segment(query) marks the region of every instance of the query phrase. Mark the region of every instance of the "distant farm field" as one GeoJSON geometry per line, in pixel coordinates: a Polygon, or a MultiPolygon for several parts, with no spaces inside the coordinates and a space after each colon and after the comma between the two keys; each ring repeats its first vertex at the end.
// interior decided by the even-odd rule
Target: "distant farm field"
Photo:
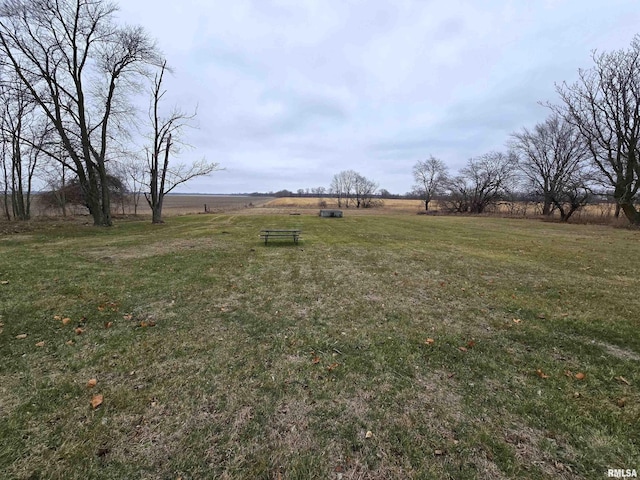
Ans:
{"type": "MultiPolygon", "coordinates": [[[[202,195],[174,194],[165,196],[163,207],[163,215],[170,216],[203,213],[217,213],[240,210],[262,205],[270,201],[273,197],[262,197],[243,195],[202,195]]],[[[126,198],[124,202],[116,201],[112,204],[112,209],[115,215],[130,215],[135,212],[139,215],[151,215],[151,211],[143,195],[139,200],[137,210],[131,197],[126,198]]],[[[47,208],[41,204],[36,194],[33,199],[33,211],[36,216],[60,216],[62,212],[58,209],[47,208]]],[[[69,210],[70,214],[87,214],[86,208],[70,206],[69,210]]]]}
{"type": "MultiPolygon", "coordinates": [[[[284,197],[272,199],[261,206],[274,209],[298,209],[308,212],[322,208],[342,208],[351,215],[409,214],[424,213],[424,202],[412,199],[377,199],[378,204],[374,208],[358,209],[352,204],[348,208],[344,204],[339,207],[336,199],[329,197],[316,198],[312,197],[284,197]]],[[[573,221],[584,222],[607,223],[618,225],[626,225],[626,219],[614,219],[615,205],[608,203],[600,203],[585,206],[573,215],[573,221]]],[[[486,214],[519,217],[537,217],[541,215],[542,205],[533,203],[513,202],[502,202],[497,205],[488,207],[486,214]]],[[[428,206],[431,213],[445,214],[450,213],[443,202],[432,200],[428,206]]],[[[559,215],[555,214],[552,218],[558,219],[559,215]]],[[[281,210],[282,214],[286,210],[281,210]]]]}
{"type": "Polygon", "coordinates": [[[10,479],[191,479],[212,478],[235,479],[605,479],[609,469],[640,469],[640,297],[637,291],[640,268],[640,231],[599,226],[571,225],[514,219],[380,214],[327,219],[278,207],[243,208],[226,214],[170,216],[162,226],[144,220],[119,219],[111,229],[69,222],[40,222],[30,231],[0,235],[0,475],[10,479]],[[297,246],[288,241],[260,242],[259,230],[265,228],[301,228],[303,238],[297,246]]]}

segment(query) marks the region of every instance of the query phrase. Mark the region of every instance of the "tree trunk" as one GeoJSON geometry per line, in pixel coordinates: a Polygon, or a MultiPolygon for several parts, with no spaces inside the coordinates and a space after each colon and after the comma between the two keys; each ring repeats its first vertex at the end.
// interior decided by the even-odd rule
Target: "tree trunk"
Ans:
{"type": "Polygon", "coordinates": [[[634,203],[626,202],[618,205],[623,212],[631,224],[636,225],[640,225],[640,212],[638,212],[633,204],[634,203]]]}
{"type": "Polygon", "coordinates": [[[152,207],[152,223],[155,224],[161,224],[165,222],[162,219],[162,209],[157,207],[152,207]]]}

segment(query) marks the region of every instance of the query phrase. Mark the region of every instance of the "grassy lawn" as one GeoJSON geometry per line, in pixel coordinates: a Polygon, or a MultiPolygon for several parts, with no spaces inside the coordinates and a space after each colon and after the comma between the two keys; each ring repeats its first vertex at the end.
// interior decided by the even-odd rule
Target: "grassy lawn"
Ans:
{"type": "Polygon", "coordinates": [[[128,220],[108,229],[65,224],[0,237],[0,466],[1,478],[40,479],[203,479],[390,479],[397,478],[508,479],[607,478],[607,468],[640,468],[640,231],[489,218],[368,216],[322,219],[312,216],[201,215],[171,218],[162,227],[128,220]],[[304,232],[299,246],[288,242],[261,244],[257,232],[266,227],[300,227],[304,232]],[[89,403],[100,395],[103,403],[95,408],[89,403]]]}

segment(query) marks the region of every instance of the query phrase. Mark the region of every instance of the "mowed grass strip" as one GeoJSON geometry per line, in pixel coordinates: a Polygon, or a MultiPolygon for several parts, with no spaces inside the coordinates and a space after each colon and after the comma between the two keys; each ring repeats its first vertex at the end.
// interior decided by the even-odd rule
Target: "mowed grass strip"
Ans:
{"type": "Polygon", "coordinates": [[[640,235],[637,231],[503,219],[372,215],[340,218],[241,215],[178,217],[161,226],[126,221],[110,229],[66,225],[0,238],[0,466],[5,478],[258,478],[271,479],[348,478],[602,478],[609,468],[640,468],[638,436],[640,421],[640,299],[636,293],[640,261],[640,235]],[[264,246],[257,234],[266,227],[302,228],[302,242],[275,241],[264,246]],[[101,394],[102,404],[93,409],[90,401],[101,394]]]}

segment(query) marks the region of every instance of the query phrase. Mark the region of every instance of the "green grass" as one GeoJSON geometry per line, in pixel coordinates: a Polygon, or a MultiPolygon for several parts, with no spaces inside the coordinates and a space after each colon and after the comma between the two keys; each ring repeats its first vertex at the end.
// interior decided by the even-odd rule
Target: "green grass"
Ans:
{"type": "Polygon", "coordinates": [[[27,479],[246,478],[259,479],[394,478],[605,478],[607,468],[640,468],[640,297],[637,290],[640,267],[640,232],[630,230],[486,218],[398,216],[364,216],[339,219],[239,215],[176,217],[161,226],[125,221],[110,229],[64,224],[0,237],[0,448],[2,477],[27,479]],[[304,232],[299,246],[287,241],[261,244],[257,233],[265,227],[300,227],[304,232]],[[94,394],[103,394],[104,404],[93,410],[89,402],[94,394]],[[99,383],[91,390],[85,384],[93,377],[99,383]],[[54,316],[72,319],[66,326],[54,316]]]}

